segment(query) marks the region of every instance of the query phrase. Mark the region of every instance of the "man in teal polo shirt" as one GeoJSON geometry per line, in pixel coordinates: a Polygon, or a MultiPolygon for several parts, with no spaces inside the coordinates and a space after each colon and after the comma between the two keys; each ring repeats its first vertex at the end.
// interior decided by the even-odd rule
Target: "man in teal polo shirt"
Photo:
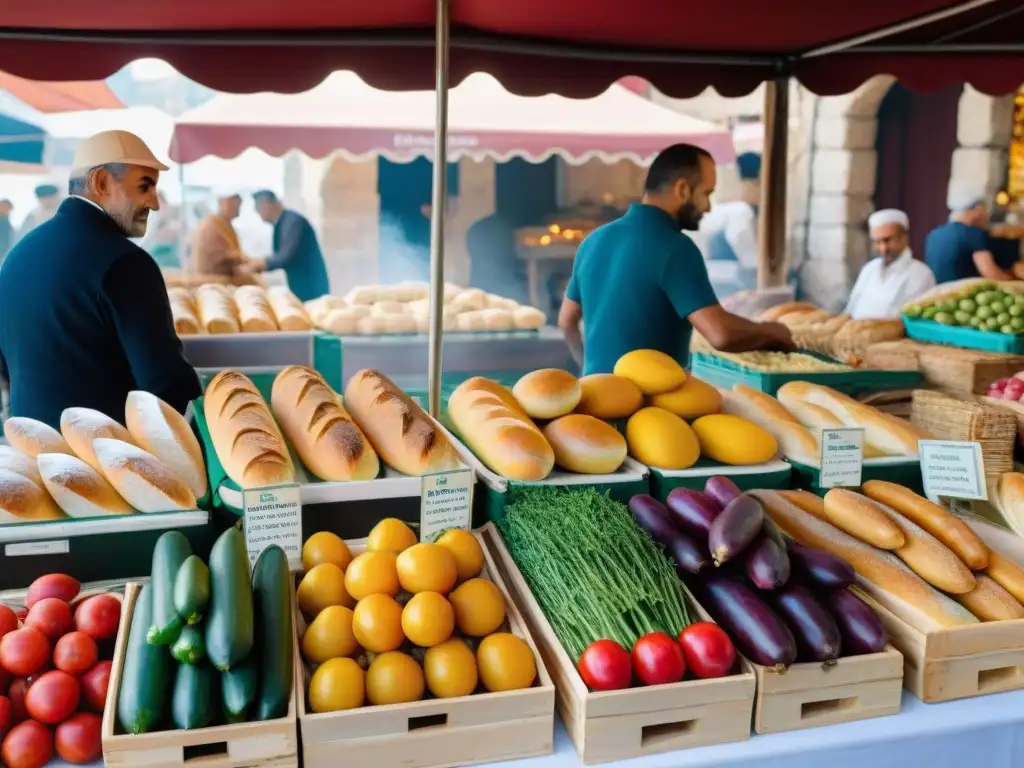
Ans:
{"type": "Polygon", "coordinates": [[[790,330],[778,323],[756,323],[726,312],[716,300],[700,250],[681,230],[696,231],[702,216],[709,211],[716,180],[715,163],[708,152],[691,144],[676,144],[659,153],[649,169],[642,203],[632,205],[624,216],[595,230],[579,246],[559,316],[559,326],[584,374],[610,373],[620,356],[635,349],[655,349],[669,354],[685,366],[688,362],[690,338],[694,327],[716,350],[735,352],[763,349],[792,349],[790,330]]]}

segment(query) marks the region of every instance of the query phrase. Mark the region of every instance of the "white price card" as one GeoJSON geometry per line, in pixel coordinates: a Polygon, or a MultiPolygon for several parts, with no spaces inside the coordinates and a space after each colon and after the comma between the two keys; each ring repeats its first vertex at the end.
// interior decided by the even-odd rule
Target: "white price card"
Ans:
{"type": "Polygon", "coordinates": [[[472,495],[474,476],[473,469],[461,469],[452,471],[423,475],[421,486],[420,542],[432,541],[435,535],[447,529],[455,528],[470,529],[472,517],[472,495]]]}
{"type": "Polygon", "coordinates": [[[983,458],[980,443],[972,442],[922,440],[918,443],[925,494],[930,499],[934,500],[940,497],[975,500],[987,500],[988,496],[985,479],[983,458]]]}
{"type": "Polygon", "coordinates": [[[291,570],[301,570],[302,529],[301,496],[297,483],[279,486],[249,489],[243,489],[244,533],[251,567],[255,563],[260,553],[269,546],[277,544],[286,554],[291,570]]]}
{"type": "Polygon", "coordinates": [[[69,540],[57,540],[41,541],[7,544],[5,547],[5,556],[31,556],[44,555],[67,554],[70,552],[69,540]]]}
{"type": "Polygon", "coordinates": [[[823,429],[821,436],[821,460],[819,486],[823,488],[835,488],[840,487],[855,488],[860,486],[862,477],[864,432],[863,428],[840,428],[838,429],[823,429]]]}

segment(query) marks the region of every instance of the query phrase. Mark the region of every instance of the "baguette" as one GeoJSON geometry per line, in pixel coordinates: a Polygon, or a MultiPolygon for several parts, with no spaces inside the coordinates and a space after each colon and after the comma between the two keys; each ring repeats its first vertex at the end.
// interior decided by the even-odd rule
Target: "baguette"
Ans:
{"type": "Polygon", "coordinates": [[[988,565],[984,574],[995,581],[1014,597],[1018,602],[1024,604],[1024,569],[1015,561],[992,549],[989,553],[988,565]]]}
{"type": "MultiPolygon", "coordinates": [[[[842,421],[830,411],[821,406],[803,402],[790,402],[789,409],[801,425],[805,426],[820,442],[821,432],[826,429],[837,429],[846,428],[842,421]]],[[[884,455],[881,451],[866,442],[863,446],[863,459],[877,458],[884,455]]]]}
{"type": "Polygon", "coordinates": [[[778,492],[759,490],[750,492],[763,503],[766,514],[787,534],[802,544],[822,549],[846,560],[857,572],[861,585],[878,603],[921,632],[926,633],[948,628],[979,623],[972,613],[928,584],[891,553],[872,547],[808,513],[791,503],[778,492]]]}
{"type": "Polygon", "coordinates": [[[460,463],[454,447],[437,423],[424,412],[415,402],[384,375],[374,370],[364,369],[351,376],[345,391],[344,404],[377,453],[389,465],[403,474],[415,476],[457,469],[460,463]]]}
{"type": "Polygon", "coordinates": [[[992,503],[998,509],[1014,532],[1020,537],[1024,537],[1024,474],[1016,472],[1006,472],[999,476],[992,503]]]}
{"type": "Polygon", "coordinates": [[[125,413],[126,425],[134,443],[156,457],[187,484],[197,499],[204,498],[208,489],[207,473],[200,444],[189,424],[182,415],[155,395],[141,391],[131,391],[126,400],[125,413]]]}
{"type": "Polygon", "coordinates": [[[826,521],[823,498],[811,492],[802,490],[778,491],[783,498],[800,509],[811,514],[820,520],[826,521]]]}
{"type": "Polygon", "coordinates": [[[237,306],[242,332],[273,332],[279,330],[278,325],[265,292],[262,287],[253,285],[239,286],[235,291],[234,298],[237,306]]]}
{"type": "Polygon", "coordinates": [[[286,484],[294,481],[294,466],[283,437],[262,396],[249,379],[238,371],[226,370],[219,373],[207,386],[204,400],[206,417],[216,453],[229,478],[242,488],[253,488],[286,484]]]}
{"type": "Polygon", "coordinates": [[[39,467],[46,490],[64,513],[73,518],[87,518],[114,515],[133,514],[134,510],[114,488],[102,474],[77,457],[64,454],[41,454],[38,458],[39,467]]]}
{"type": "Polygon", "coordinates": [[[1024,608],[1008,591],[998,584],[995,580],[984,574],[977,574],[977,586],[967,593],[955,595],[957,601],[984,622],[991,621],[1000,621],[1024,618],[1024,608]]]}
{"type": "Polygon", "coordinates": [[[820,448],[818,442],[808,430],[793,419],[772,418],[769,411],[761,408],[754,399],[749,398],[740,392],[720,391],[722,398],[722,412],[744,418],[768,431],[775,439],[785,457],[809,466],[818,466],[820,462],[820,448]]]}
{"type": "Polygon", "coordinates": [[[922,528],[951,550],[969,568],[974,571],[983,570],[988,566],[989,549],[967,524],[953,514],[904,487],[889,482],[872,480],[864,483],[862,489],[864,494],[875,501],[892,509],[922,528]]]}
{"type": "Polygon", "coordinates": [[[71,407],[64,410],[61,416],[61,431],[64,438],[76,455],[94,469],[103,472],[95,453],[93,443],[98,438],[112,438],[134,445],[133,437],[126,428],[105,414],[90,408],[71,407]]]}
{"type": "Polygon", "coordinates": [[[538,481],[548,476],[554,465],[554,452],[552,446],[508,390],[497,383],[482,377],[473,377],[462,383],[451,395],[448,402],[448,414],[460,437],[479,459],[499,476],[521,481],[538,481]]]}
{"type": "Polygon", "coordinates": [[[238,333],[241,329],[236,306],[232,296],[228,289],[218,284],[205,284],[198,288],[195,295],[199,321],[207,334],[221,334],[238,333]]]}
{"type": "Polygon", "coordinates": [[[339,396],[315,370],[301,366],[288,366],[276,376],[272,389],[271,406],[275,417],[307,469],[320,479],[327,481],[369,480],[377,477],[380,467],[378,457],[366,437],[341,404],[339,396]]]}
{"type": "Polygon", "coordinates": [[[48,424],[26,417],[11,417],[4,424],[4,435],[11,447],[20,452],[34,458],[42,453],[61,453],[73,455],[73,451],[59,432],[48,424]]]}
{"type": "Polygon", "coordinates": [[[61,519],[66,517],[58,508],[48,493],[32,481],[22,475],[6,469],[0,469],[0,524],[22,523],[61,519]]]}
{"type": "Polygon", "coordinates": [[[788,408],[775,398],[743,384],[735,384],[732,390],[735,394],[748,400],[755,406],[763,411],[766,417],[782,421],[787,421],[799,425],[799,421],[788,408]]]}
{"type": "Polygon", "coordinates": [[[144,513],[191,510],[196,508],[196,498],[187,485],[153,455],[130,443],[110,438],[99,438],[94,441],[95,455],[101,466],[103,474],[120,495],[135,509],[144,513]]]}
{"type": "Polygon", "coordinates": [[[824,497],[824,519],[849,534],[873,546],[887,550],[895,550],[907,544],[905,535],[896,524],[878,504],[855,492],[844,489],[831,489],[824,497]]]}
{"type": "Polygon", "coordinates": [[[281,331],[307,331],[313,328],[312,321],[299,299],[285,286],[274,286],[267,289],[266,294],[276,322],[281,331]]]}
{"type": "Polygon", "coordinates": [[[6,445],[0,445],[0,469],[8,470],[27,478],[40,487],[44,487],[36,458],[20,452],[6,445]]]}

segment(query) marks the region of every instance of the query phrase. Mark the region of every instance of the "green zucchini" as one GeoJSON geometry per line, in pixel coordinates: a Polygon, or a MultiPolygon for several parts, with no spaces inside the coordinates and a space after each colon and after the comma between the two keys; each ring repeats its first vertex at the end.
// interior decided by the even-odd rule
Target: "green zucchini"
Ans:
{"type": "Polygon", "coordinates": [[[191,554],[191,547],[187,538],[178,531],[168,531],[158,539],[154,548],[150,583],[153,594],[153,615],[152,622],[147,634],[148,642],[155,645],[171,645],[177,638],[184,621],[175,608],[174,595],[176,577],[183,563],[191,554]]]}
{"type": "Polygon", "coordinates": [[[253,600],[248,556],[243,534],[235,527],[226,530],[215,542],[209,558],[211,595],[204,622],[206,653],[210,661],[217,670],[223,672],[244,661],[251,653],[254,641],[254,631],[253,600]]]}
{"type": "Polygon", "coordinates": [[[186,625],[181,631],[178,638],[171,648],[171,655],[177,661],[183,664],[196,664],[205,658],[205,647],[202,633],[196,626],[186,625]]]}
{"type": "Polygon", "coordinates": [[[206,727],[212,722],[217,712],[217,699],[218,695],[217,674],[209,664],[202,662],[198,664],[181,664],[177,667],[171,703],[172,722],[178,729],[194,729],[206,727]]]}
{"type": "Polygon", "coordinates": [[[222,698],[225,720],[229,723],[245,722],[248,718],[252,705],[256,698],[258,685],[258,675],[256,667],[256,658],[255,654],[231,669],[221,673],[221,684],[222,698]]]}
{"type": "Polygon", "coordinates": [[[256,562],[253,574],[253,594],[260,675],[260,686],[255,715],[256,720],[266,720],[284,717],[287,713],[293,686],[293,643],[291,595],[291,579],[287,557],[280,547],[273,545],[263,550],[256,562]]]}
{"type": "Polygon", "coordinates": [[[210,594],[210,577],[209,570],[205,563],[196,555],[190,555],[182,564],[177,573],[174,585],[174,603],[175,609],[179,616],[189,625],[197,624],[201,620],[203,612],[206,608],[210,594]]]}
{"type": "Polygon", "coordinates": [[[124,732],[132,734],[148,733],[159,727],[164,719],[173,675],[173,662],[166,647],[148,644],[146,635],[152,620],[152,590],[150,585],[144,585],[136,599],[124,660],[117,705],[118,720],[124,732]]]}

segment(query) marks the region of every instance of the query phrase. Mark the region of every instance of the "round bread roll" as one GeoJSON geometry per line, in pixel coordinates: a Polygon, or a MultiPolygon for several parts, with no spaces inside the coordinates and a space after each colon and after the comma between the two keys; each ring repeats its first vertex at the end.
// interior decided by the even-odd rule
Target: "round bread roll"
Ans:
{"type": "Polygon", "coordinates": [[[629,417],[643,406],[643,394],[637,385],[627,378],[613,374],[591,374],[580,379],[581,391],[581,399],[576,409],[578,413],[590,415],[599,419],[609,420],[629,417]]]}
{"type": "Polygon", "coordinates": [[[627,444],[625,439],[614,427],[592,416],[581,414],[570,414],[554,420],[544,427],[543,432],[554,452],[556,464],[567,471],[582,474],[614,474],[619,468],[627,456],[627,444]]]}
{"type": "Polygon", "coordinates": [[[492,331],[507,331],[512,330],[514,326],[512,313],[507,310],[495,308],[496,309],[486,309],[481,311],[487,330],[492,331]]]}
{"type": "Polygon", "coordinates": [[[94,451],[93,443],[98,438],[111,438],[134,445],[134,440],[126,428],[111,418],[99,411],[90,408],[72,407],[64,410],[61,416],[61,431],[67,443],[76,455],[97,471],[102,471],[94,451]]]}
{"type": "Polygon", "coordinates": [[[189,487],[173,472],[153,455],[130,443],[115,439],[100,437],[92,443],[102,473],[121,496],[139,512],[147,513],[191,510],[196,508],[196,499],[189,487]]]}
{"type": "Polygon", "coordinates": [[[429,316],[425,315],[414,315],[413,317],[416,327],[416,331],[419,333],[425,333],[429,332],[429,316]]]}
{"type": "Polygon", "coordinates": [[[64,513],[73,518],[85,518],[135,513],[132,508],[102,475],[79,458],[63,454],[41,454],[38,458],[38,465],[46,490],[64,513]]]}
{"type": "Polygon", "coordinates": [[[405,314],[405,305],[397,301],[379,301],[371,306],[371,316],[377,316],[400,315],[405,314]]]}
{"type": "Polygon", "coordinates": [[[59,432],[43,422],[26,417],[11,417],[4,423],[4,434],[10,446],[16,450],[31,457],[35,457],[42,453],[58,453],[73,454],[72,449],[59,432]]]}
{"type": "Polygon", "coordinates": [[[481,310],[487,308],[487,302],[486,293],[479,289],[471,288],[465,290],[460,293],[453,299],[452,304],[453,308],[460,312],[481,310]]]}
{"type": "MultiPolygon", "coordinates": [[[[458,315],[445,313],[442,319],[442,326],[444,331],[455,331],[459,330],[458,315]]],[[[429,328],[429,318],[427,321],[427,325],[429,328]]]]}
{"type": "Polygon", "coordinates": [[[452,283],[446,282],[443,289],[444,299],[444,304],[451,304],[457,296],[465,290],[463,287],[452,283]]]}
{"type": "Polygon", "coordinates": [[[520,306],[515,300],[495,294],[488,293],[486,296],[486,307],[489,309],[499,309],[513,311],[520,306]]]}
{"type": "Polygon", "coordinates": [[[4,445],[0,447],[0,469],[11,471],[23,476],[32,481],[41,488],[44,488],[36,458],[20,452],[9,446],[4,445]]]}
{"type": "Polygon", "coordinates": [[[0,469],[0,524],[22,523],[60,519],[65,517],[45,490],[26,477],[6,469],[0,469]]]}
{"type": "Polygon", "coordinates": [[[367,316],[359,319],[357,323],[357,333],[364,335],[377,335],[384,332],[383,318],[378,317],[367,316]]]}
{"type": "Polygon", "coordinates": [[[385,315],[379,318],[385,333],[415,333],[417,329],[416,321],[412,316],[403,314],[393,314],[391,315],[385,315]]]}
{"type": "Polygon", "coordinates": [[[337,335],[350,335],[357,332],[360,315],[354,311],[355,307],[339,309],[329,311],[323,321],[319,323],[322,328],[337,335]]]}
{"type": "Polygon", "coordinates": [[[542,311],[533,307],[525,306],[520,306],[512,311],[513,318],[513,322],[516,328],[522,330],[533,330],[541,328],[546,321],[546,316],[542,311]]]}
{"type": "Polygon", "coordinates": [[[373,305],[378,299],[378,286],[369,285],[371,286],[358,286],[353,288],[345,295],[344,300],[350,305],[373,305]]]}
{"type": "Polygon", "coordinates": [[[554,419],[572,412],[580,402],[582,391],[579,380],[568,372],[558,369],[541,369],[527,374],[518,380],[512,391],[517,401],[530,417],[536,419],[554,419]]]}
{"type": "Polygon", "coordinates": [[[455,319],[456,329],[460,331],[481,331],[486,330],[486,321],[481,311],[466,311],[456,315],[455,319]]]}

